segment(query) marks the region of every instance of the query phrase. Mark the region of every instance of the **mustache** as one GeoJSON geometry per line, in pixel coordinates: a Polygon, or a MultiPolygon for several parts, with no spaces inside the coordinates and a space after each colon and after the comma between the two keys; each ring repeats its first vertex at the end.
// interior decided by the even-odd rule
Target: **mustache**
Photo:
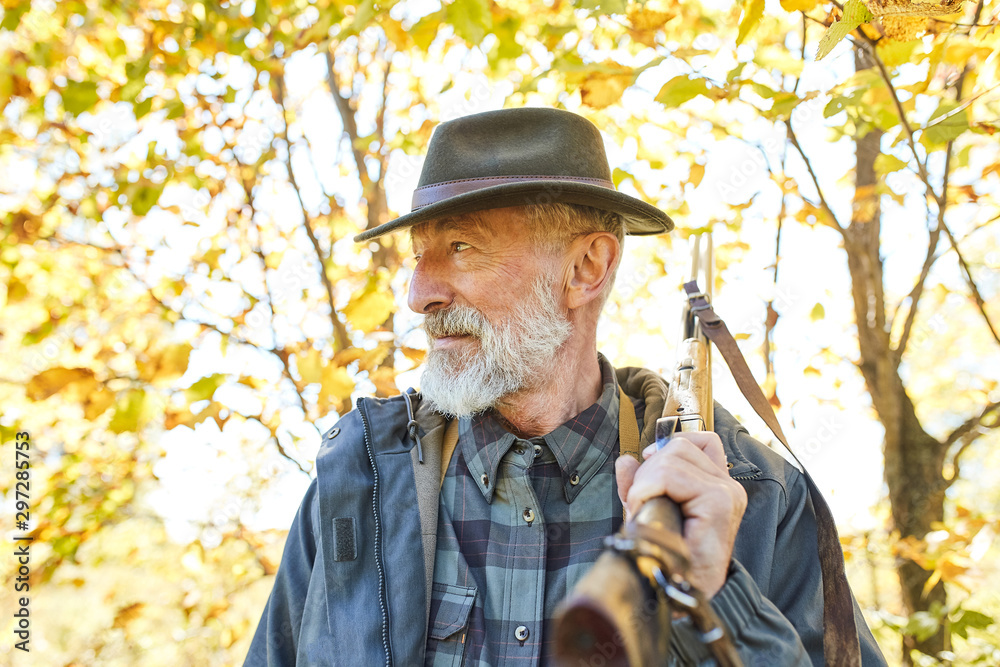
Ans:
{"type": "Polygon", "coordinates": [[[472,306],[454,305],[448,309],[434,312],[425,316],[424,327],[427,334],[432,337],[461,336],[472,336],[480,338],[489,331],[490,326],[484,315],[472,306]]]}

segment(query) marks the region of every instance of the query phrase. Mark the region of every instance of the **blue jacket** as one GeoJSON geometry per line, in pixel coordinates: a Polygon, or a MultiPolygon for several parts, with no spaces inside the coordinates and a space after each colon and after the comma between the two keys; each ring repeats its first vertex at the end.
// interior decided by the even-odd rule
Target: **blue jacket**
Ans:
{"type": "MultiPolygon", "coordinates": [[[[444,419],[420,406],[417,411],[428,474],[417,460],[414,442],[407,433],[408,411],[403,397],[362,400],[325,435],[317,457],[317,478],[311,482],[291,527],[274,585],[245,662],[245,666],[423,665],[426,639],[429,590],[437,521],[436,502],[428,501],[428,493],[436,493],[439,474],[433,448],[441,441],[444,419]]],[[[755,439],[726,411],[716,404],[715,427],[723,442],[732,477],[740,481],[749,495],[747,508],[737,537],[727,582],[711,601],[747,665],[821,665],[823,604],[814,511],[802,473],[755,439]]],[[[618,369],[618,379],[627,394],[647,399],[642,442],[650,442],[666,388],[659,376],[642,369],[618,369]]],[[[700,664],[710,659],[690,626],[674,622],[671,663],[700,664]]],[[[864,666],[886,664],[855,602],[855,614],[864,666]]]]}

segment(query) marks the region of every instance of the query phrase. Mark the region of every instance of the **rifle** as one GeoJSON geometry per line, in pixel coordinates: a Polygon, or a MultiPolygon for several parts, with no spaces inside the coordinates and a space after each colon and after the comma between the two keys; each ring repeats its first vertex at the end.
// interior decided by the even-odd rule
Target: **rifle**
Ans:
{"type": "MultiPolygon", "coordinates": [[[[639,666],[661,664],[668,652],[671,619],[676,615],[687,614],[721,667],[737,667],[743,664],[708,600],[688,582],[690,556],[682,537],[683,517],[678,506],[666,496],[648,500],[605,544],[606,549],[558,610],[555,622],[556,663],[562,665],[595,664],[589,661],[599,656],[602,664],[639,666]]],[[[697,310],[708,301],[712,283],[712,242],[709,234],[703,253],[700,236],[696,237],[692,254],[692,285],[704,276],[705,291],[694,290],[683,309],[681,333],[677,361],[662,415],[656,422],[656,445],[659,450],[678,432],[711,430],[713,426],[710,343],[697,317],[697,310]]]]}

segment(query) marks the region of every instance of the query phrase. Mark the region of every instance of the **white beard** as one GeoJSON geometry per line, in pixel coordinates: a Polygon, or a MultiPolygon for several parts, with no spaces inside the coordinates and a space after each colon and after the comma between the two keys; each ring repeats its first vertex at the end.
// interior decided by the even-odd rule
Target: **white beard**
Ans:
{"type": "Polygon", "coordinates": [[[478,309],[457,304],[426,316],[424,325],[430,343],[425,367],[421,377],[421,391],[436,411],[451,417],[468,417],[497,406],[501,399],[513,393],[535,386],[549,369],[559,348],[568,339],[573,325],[559,312],[553,289],[554,278],[542,276],[535,280],[527,297],[504,322],[493,325],[478,309]],[[474,339],[460,342],[459,349],[434,349],[433,336],[468,335],[474,339]]]}

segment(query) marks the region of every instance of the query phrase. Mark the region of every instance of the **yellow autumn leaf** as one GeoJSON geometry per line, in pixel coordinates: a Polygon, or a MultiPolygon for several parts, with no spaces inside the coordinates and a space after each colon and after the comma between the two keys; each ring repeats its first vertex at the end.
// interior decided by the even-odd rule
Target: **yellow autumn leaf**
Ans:
{"type": "Polygon", "coordinates": [[[818,0],[780,0],[780,4],[785,11],[791,12],[798,11],[807,12],[815,7],[819,4],[818,0]]]}
{"type": "Polygon", "coordinates": [[[350,325],[356,330],[369,333],[385,322],[394,309],[395,301],[391,292],[387,289],[379,289],[367,289],[360,294],[354,296],[344,310],[344,315],[350,325]]]}
{"type": "Polygon", "coordinates": [[[253,389],[258,390],[268,386],[269,383],[264,379],[252,376],[241,376],[238,381],[240,383],[253,389]]]}
{"type": "Polygon", "coordinates": [[[370,380],[375,384],[377,391],[381,394],[388,396],[399,394],[399,390],[395,383],[396,373],[394,369],[387,367],[383,367],[372,371],[369,375],[370,380]]]}
{"type": "Polygon", "coordinates": [[[379,345],[369,350],[364,350],[363,353],[359,358],[359,370],[371,370],[383,362],[389,353],[391,348],[387,345],[379,345]]]}
{"type": "Polygon", "coordinates": [[[704,176],[705,172],[705,166],[701,164],[695,163],[691,165],[689,172],[689,177],[688,182],[692,184],[693,187],[697,188],[704,176]]]}
{"type": "Polygon", "coordinates": [[[333,398],[344,400],[349,399],[355,385],[352,379],[344,368],[330,365],[323,369],[322,374],[321,387],[320,394],[328,399],[333,398]]]}
{"type": "Polygon", "coordinates": [[[321,374],[323,367],[323,360],[320,351],[315,349],[310,349],[305,355],[296,355],[296,362],[299,374],[305,384],[309,384],[321,381],[321,374]]]}
{"type": "Polygon", "coordinates": [[[632,82],[632,74],[611,74],[600,73],[592,75],[585,80],[580,87],[581,101],[586,105],[596,109],[602,109],[620,101],[625,90],[632,82]]]}
{"type": "Polygon", "coordinates": [[[84,415],[87,420],[94,420],[106,411],[115,400],[115,393],[106,389],[103,388],[90,394],[87,398],[84,405],[84,415]]]}
{"type": "Polygon", "coordinates": [[[52,368],[35,375],[26,385],[27,396],[34,401],[45,400],[57,392],[66,391],[69,397],[75,397],[80,398],[87,395],[97,388],[97,383],[92,370],[85,368],[52,368]]]}
{"type": "Polygon", "coordinates": [[[192,345],[185,343],[178,343],[149,353],[149,359],[137,363],[140,378],[155,384],[161,385],[170,383],[183,375],[187,369],[192,345]]]}
{"type": "Polygon", "coordinates": [[[670,6],[665,2],[658,2],[654,1],[641,4],[631,4],[627,10],[627,19],[634,29],[641,31],[655,31],[677,16],[677,5],[670,6]]]}
{"type": "Polygon", "coordinates": [[[426,356],[426,350],[407,347],[400,347],[400,351],[409,359],[417,364],[422,364],[426,356]]]}

